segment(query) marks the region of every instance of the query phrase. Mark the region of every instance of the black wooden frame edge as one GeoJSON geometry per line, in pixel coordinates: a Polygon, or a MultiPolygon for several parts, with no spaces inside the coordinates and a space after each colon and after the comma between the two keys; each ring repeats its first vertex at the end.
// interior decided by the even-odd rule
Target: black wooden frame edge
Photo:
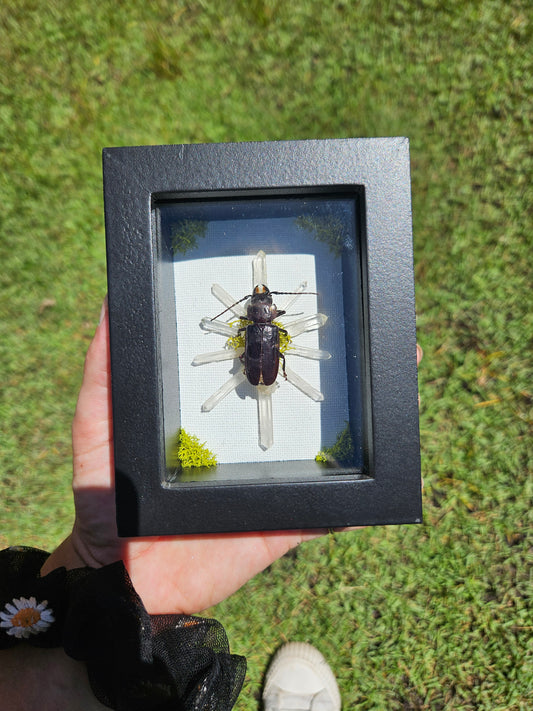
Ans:
{"type": "Polygon", "coordinates": [[[332,526],[414,522],[421,521],[420,473],[415,349],[414,294],[412,263],[409,152],[407,139],[392,138],[260,143],[112,148],[103,150],[113,386],[113,414],[117,429],[115,452],[119,534],[124,535],[154,535],[176,533],[174,522],[178,509],[182,513],[182,533],[316,527],[316,513],[323,512],[324,525],[332,526]],[[162,390],[158,367],[154,248],[151,241],[151,196],[180,193],[192,196],[221,191],[228,193],[250,189],[305,190],[319,185],[332,190],[341,185],[355,185],[364,188],[366,204],[366,276],[371,389],[375,456],[371,480],[259,484],[242,487],[230,485],[210,491],[204,487],[200,498],[194,490],[171,491],[161,486],[163,441],[146,443],[145,431],[157,432],[162,390]],[[142,372],[144,389],[137,389],[134,407],[125,395],[132,391],[130,378],[142,372]],[[402,476],[396,476],[398,455],[406,467],[402,476]],[[320,486],[328,486],[326,498],[320,486]],[[129,368],[118,368],[127,361],[129,368]]]}

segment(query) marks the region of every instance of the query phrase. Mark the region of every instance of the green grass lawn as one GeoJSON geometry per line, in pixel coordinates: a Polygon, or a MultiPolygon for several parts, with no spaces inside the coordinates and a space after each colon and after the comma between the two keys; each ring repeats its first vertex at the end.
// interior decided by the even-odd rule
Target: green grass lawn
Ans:
{"type": "Polygon", "coordinates": [[[221,0],[73,3],[62,0],[7,0],[0,9],[0,135],[2,162],[0,181],[1,546],[20,543],[51,549],[67,534],[73,513],[70,491],[70,426],[84,359],[106,289],[100,149],[115,145],[400,135],[411,140],[415,254],[419,339],[425,353],[420,375],[425,524],[415,527],[377,528],[337,535],[304,546],[277,563],[212,612],[226,627],[234,651],[248,656],[248,677],[236,709],[256,711],[267,659],[284,640],[308,640],[321,648],[338,676],[345,709],[529,709],[533,701],[530,591],[532,408],[531,206],[533,82],[531,5],[525,0],[478,0],[468,3],[433,0],[401,0],[395,3],[310,0],[221,0]]]}

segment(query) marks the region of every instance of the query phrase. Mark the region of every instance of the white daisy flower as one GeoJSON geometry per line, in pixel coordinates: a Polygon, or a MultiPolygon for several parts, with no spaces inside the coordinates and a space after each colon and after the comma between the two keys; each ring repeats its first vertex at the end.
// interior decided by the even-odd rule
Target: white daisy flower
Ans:
{"type": "Polygon", "coordinates": [[[32,635],[38,634],[47,630],[55,620],[53,614],[53,610],[47,608],[48,604],[47,599],[38,604],[35,597],[26,598],[22,597],[20,598],[13,598],[12,603],[7,603],[3,612],[0,612],[0,628],[6,629],[7,634],[15,637],[19,639],[27,639],[32,635]]]}
{"type": "MultiPolygon", "coordinates": [[[[202,329],[226,337],[226,346],[221,350],[197,355],[191,364],[195,366],[221,361],[240,359],[244,351],[244,337],[242,333],[247,324],[247,311],[242,299],[236,301],[234,297],[217,284],[213,284],[211,293],[239,320],[227,323],[204,317],[200,325],[202,329]]],[[[332,355],[324,350],[294,345],[292,339],[301,334],[319,329],[327,322],[327,316],[317,313],[288,322],[276,320],[272,323],[280,328],[280,352],[282,358],[294,355],[313,360],[328,360],[332,355]]],[[[272,395],[278,386],[277,381],[269,385],[256,385],[258,411],[259,445],[264,451],[273,445],[272,395]]],[[[201,405],[202,412],[209,412],[224,398],[247,379],[243,370],[239,370],[201,405]]],[[[309,398],[317,403],[325,399],[322,393],[287,366],[283,360],[282,372],[285,379],[309,398]]],[[[267,283],[266,254],[261,249],[253,259],[253,289],[262,284],[265,289],[267,283]]],[[[285,314],[298,298],[306,292],[307,283],[303,282],[298,287],[280,310],[280,314],[285,314]]]]}

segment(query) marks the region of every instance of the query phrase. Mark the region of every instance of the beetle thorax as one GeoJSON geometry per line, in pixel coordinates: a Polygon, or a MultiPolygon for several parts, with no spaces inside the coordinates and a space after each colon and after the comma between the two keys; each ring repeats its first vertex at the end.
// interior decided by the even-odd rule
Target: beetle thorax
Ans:
{"type": "Polygon", "coordinates": [[[273,319],[277,316],[277,311],[276,306],[272,304],[272,297],[270,293],[258,294],[254,293],[247,308],[247,318],[254,323],[271,323],[273,319]]]}

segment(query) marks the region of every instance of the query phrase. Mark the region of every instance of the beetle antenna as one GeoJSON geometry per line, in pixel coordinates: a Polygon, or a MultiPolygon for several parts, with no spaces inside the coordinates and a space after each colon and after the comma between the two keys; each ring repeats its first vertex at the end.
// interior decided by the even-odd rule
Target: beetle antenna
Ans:
{"type": "Polygon", "coordinates": [[[300,295],[309,294],[314,295],[318,295],[318,292],[298,291],[300,292],[287,292],[271,291],[270,294],[280,295],[291,294],[300,295]]]}
{"type": "Polygon", "coordinates": [[[210,320],[212,321],[218,318],[228,311],[230,310],[236,305],[249,298],[251,298],[251,295],[248,295],[235,302],[224,310],[214,317],[213,316],[210,320]]]}

